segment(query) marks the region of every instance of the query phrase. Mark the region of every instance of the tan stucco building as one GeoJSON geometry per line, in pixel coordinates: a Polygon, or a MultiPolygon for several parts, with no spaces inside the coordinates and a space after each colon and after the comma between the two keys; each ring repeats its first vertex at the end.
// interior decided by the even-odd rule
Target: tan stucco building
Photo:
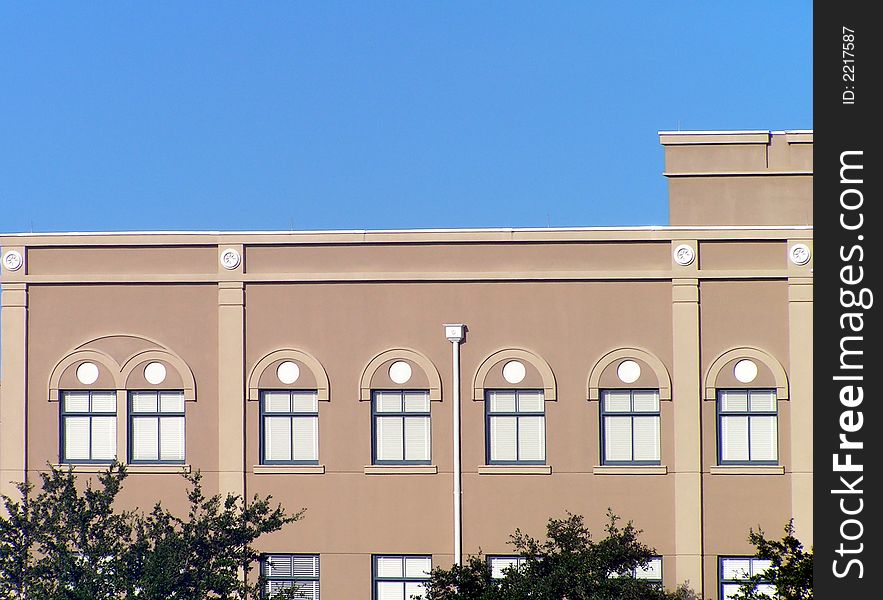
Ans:
{"type": "Polygon", "coordinates": [[[547,517],[575,511],[600,534],[608,507],[636,524],[661,556],[661,577],[669,588],[685,581],[707,598],[720,598],[722,558],[750,555],[749,527],[777,533],[791,516],[804,543],[812,542],[812,132],[661,132],[670,184],[670,227],[319,232],[32,234],[2,234],[2,386],[0,390],[0,488],[12,494],[10,481],[31,480],[49,463],[73,463],[77,472],[95,472],[112,457],[131,464],[125,494],[130,503],[184,505],[182,470],[202,470],[209,491],[272,495],[291,509],[307,507],[306,519],[265,540],[263,549],[282,564],[292,554],[294,568],[328,599],[401,598],[399,590],[413,590],[426,557],[435,565],[450,566],[459,540],[463,554],[512,555],[507,536],[517,527],[541,537],[547,517]],[[462,498],[458,538],[454,492],[459,468],[462,498]],[[461,444],[459,464],[454,453],[457,395],[461,444]]]}

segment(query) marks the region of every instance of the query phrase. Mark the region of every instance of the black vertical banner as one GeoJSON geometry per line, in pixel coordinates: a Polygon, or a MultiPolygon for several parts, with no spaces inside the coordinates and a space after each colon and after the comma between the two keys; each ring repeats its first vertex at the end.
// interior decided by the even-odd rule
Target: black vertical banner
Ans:
{"type": "Polygon", "coordinates": [[[883,423],[881,387],[883,364],[879,359],[883,335],[880,330],[877,303],[883,301],[879,283],[881,232],[883,225],[880,192],[883,108],[880,91],[883,74],[883,23],[871,14],[877,2],[816,2],[814,9],[814,303],[814,516],[814,596],[822,600],[842,598],[880,598],[882,532],[880,526],[883,449],[883,423]]]}

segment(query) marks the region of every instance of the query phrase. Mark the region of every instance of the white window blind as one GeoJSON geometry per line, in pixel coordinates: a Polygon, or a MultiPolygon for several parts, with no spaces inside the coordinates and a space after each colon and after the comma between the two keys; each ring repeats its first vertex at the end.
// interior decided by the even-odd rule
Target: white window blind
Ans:
{"type": "Polygon", "coordinates": [[[385,461],[400,461],[404,460],[404,449],[403,444],[404,440],[403,417],[378,417],[376,420],[376,439],[377,447],[376,456],[378,460],[385,461]]]}
{"type": "Polygon", "coordinates": [[[630,417],[607,417],[605,420],[605,457],[607,461],[632,461],[632,429],[631,425],[632,421],[630,417]]]}
{"type": "Polygon", "coordinates": [[[267,460],[274,461],[290,461],[292,458],[292,443],[291,418],[287,417],[264,417],[264,455],[267,460]]]}
{"type": "Polygon", "coordinates": [[[376,600],[409,600],[413,597],[423,598],[425,593],[424,581],[428,579],[431,568],[431,557],[393,556],[375,556],[374,563],[374,576],[375,596],[376,600]]]}
{"type": "Polygon", "coordinates": [[[519,460],[530,461],[541,461],[545,459],[545,428],[544,417],[520,417],[518,420],[518,456],[519,460]]]}
{"type": "Polygon", "coordinates": [[[70,460],[89,460],[90,456],[90,417],[66,417],[64,421],[65,426],[64,435],[65,442],[64,455],[65,459],[70,460]]]}
{"type": "Polygon", "coordinates": [[[293,451],[293,459],[296,461],[313,461],[318,460],[318,417],[294,417],[292,420],[292,431],[294,448],[293,451]]]}
{"type": "Polygon", "coordinates": [[[158,419],[153,417],[137,417],[132,419],[132,459],[140,461],[144,461],[157,460],[159,455],[159,442],[158,419]]]}
{"type": "Polygon", "coordinates": [[[748,416],[721,416],[721,427],[722,459],[726,461],[748,461],[749,457],[748,444],[748,416]]]}
{"type": "Polygon", "coordinates": [[[517,417],[490,417],[491,433],[491,461],[513,461],[517,460],[517,417]]]}
{"type": "Polygon", "coordinates": [[[184,461],[185,434],[185,422],[184,417],[162,417],[160,420],[160,452],[159,459],[165,461],[184,461]]]}
{"type": "Polygon", "coordinates": [[[313,600],[319,600],[320,583],[319,578],[319,555],[271,555],[262,558],[262,572],[267,580],[266,590],[271,594],[294,588],[298,591],[295,597],[313,600]]]}

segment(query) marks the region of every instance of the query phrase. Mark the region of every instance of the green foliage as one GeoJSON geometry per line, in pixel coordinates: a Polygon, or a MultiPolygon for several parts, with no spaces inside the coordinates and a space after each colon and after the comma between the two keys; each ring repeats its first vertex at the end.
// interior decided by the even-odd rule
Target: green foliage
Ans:
{"type": "MultiPolygon", "coordinates": [[[[125,467],[115,464],[98,476],[98,487],[88,482],[83,492],[78,491],[73,471],[53,468],[42,476],[42,490],[35,495],[32,486],[19,484],[20,501],[3,496],[6,514],[0,516],[0,599],[57,600],[116,600],[120,599],[159,600],[203,600],[207,599],[246,600],[261,598],[262,578],[247,577],[259,557],[252,544],[259,538],[301,518],[303,511],[290,515],[280,506],[272,506],[269,498],[256,497],[248,504],[235,495],[205,497],[200,474],[188,475],[190,509],[185,519],[173,514],[157,503],[149,514],[114,510],[114,503],[126,477],[125,467]]],[[[293,589],[275,598],[296,598],[293,589]]]]}
{"type": "Polygon", "coordinates": [[[594,541],[581,516],[568,513],[565,519],[549,519],[546,540],[540,541],[518,530],[511,536],[510,543],[526,561],[520,569],[508,569],[502,579],[492,580],[489,566],[482,556],[472,557],[462,565],[447,570],[438,568],[433,571],[427,587],[426,600],[522,600],[526,598],[541,600],[685,600],[695,597],[684,585],[675,593],[666,591],[659,583],[634,578],[629,575],[636,567],[645,566],[654,555],[654,550],[638,541],[639,532],[631,522],[620,528],[618,516],[608,511],[607,536],[599,541],[594,541]]]}
{"type": "Polygon", "coordinates": [[[781,540],[768,540],[760,527],[756,532],[752,529],[749,534],[749,540],[756,549],[755,558],[771,560],[771,566],[763,573],[749,578],[734,598],[736,600],[774,600],[767,595],[755,590],[756,584],[761,581],[768,582],[774,586],[776,593],[775,600],[811,600],[813,596],[813,550],[806,551],[801,543],[794,535],[793,518],[784,528],[785,534],[781,540]]]}

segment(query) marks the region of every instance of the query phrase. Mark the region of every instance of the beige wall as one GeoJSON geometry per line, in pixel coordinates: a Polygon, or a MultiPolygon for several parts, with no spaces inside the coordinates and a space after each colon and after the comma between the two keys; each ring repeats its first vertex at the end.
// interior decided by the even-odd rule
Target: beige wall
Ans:
{"type": "Polygon", "coordinates": [[[665,174],[669,179],[670,224],[681,226],[715,225],[720,226],[746,225],[750,226],[811,225],[813,221],[812,199],[813,145],[813,132],[660,132],[660,140],[665,149],[665,174]]]}
{"type": "MultiPolygon", "coordinates": [[[[113,385],[112,367],[143,351],[168,352],[192,370],[196,397],[187,403],[187,465],[206,474],[207,489],[272,495],[292,510],[307,508],[305,520],[261,542],[265,551],[320,553],[325,598],[369,598],[372,553],[432,554],[435,565],[450,565],[453,551],[451,350],[441,324],[466,322],[469,332],[462,348],[462,440],[464,553],[509,554],[508,535],[517,527],[540,537],[548,517],[580,512],[600,537],[608,506],[644,530],[643,539],[664,555],[665,583],[673,588],[686,575],[710,597],[717,597],[717,556],[751,552],[746,540],[749,526],[777,533],[794,510],[808,510],[793,500],[792,455],[812,440],[791,435],[789,423],[804,423],[812,402],[779,399],[779,469],[716,469],[715,401],[702,399],[706,374],[725,351],[746,347],[767,353],[789,374],[796,360],[805,372],[806,351],[792,346],[789,322],[804,314],[789,308],[789,285],[811,278],[811,264],[798,268],[788,262],[789,239],[811,239],[810,229],[697,230],[600,230],[428,233],[328,234],[158,235],[0,238],[0,245],[25,249],[25,272],[4,272],[2,412],[0,416],[0,461],[7,476],[30,476],[58,459],[59,403],[49,400],[53,369],[73,351],[104,353],[111,365],[97,385],[113,385]],[[674,396],[661,402],[662,470],[635,469],[625,474],[599,468],[599,401],[589,399],[589,373],[608,352],[633,347],[652,355],[672,381],[674,396]],[[485,406],[473,398],[473,379],[485,358],[502,349],[523,349],[548,364],[554,376],[555,399],[546,401],[547,472],[528,474],[485,468],[485,406]],[[390,349],[416,350],[440,376],[441,394],[432,403],[432,473],[406,473],[391,467],[371,475],[370,402],[359,399],[362,374],[375,356],[390,349]],[[319,402],[319,469],[254,469],[259,463],[259,402],[245,399],[252,369],[263,357],[284,348],[315,358],[328,379],[329,398],[319,402]],[[693,265],[682,267],[671,261],[672,245],[688,239],[699,255],[693,265]],[[241,249],[244,263],[231,272],[218,267],[218,253],[229,246],[241,249]],[[25,453],[2,441],[15,439],[17,405],[28,430],[25,453]],[[687,496],[702,504],[695,514],[675,502],[687,496]],[[678,356],[692,348],[699,354],[695,367],[678,356]],[[27,330],[22,330],[21,296],[26,292],[27,330]],[[696,461],[682,445],[695,439],[696,461]],[[674,319],[673,302],[687,302],[674,319]],[[678,329],[695,319],[695,330],[678,329]]],[[[169,469],[166,473],[133,473],[124,498],[145,507],[156,498],[180,507],[182,480],[169,469]]],[[[542,366],[529,365],[528,384],[543,388],[542,366]]],[[[432,386],[433,376],[419,371],[414,383],[432,386]]],[[[120,394],[119,425],[124,431],[125,395],[120,394]]],[[[500,385],[499,375],[492,371],[486,385],[500,385]]],[[[318,385],[311,371],[304,380],[318,385]]]]}

